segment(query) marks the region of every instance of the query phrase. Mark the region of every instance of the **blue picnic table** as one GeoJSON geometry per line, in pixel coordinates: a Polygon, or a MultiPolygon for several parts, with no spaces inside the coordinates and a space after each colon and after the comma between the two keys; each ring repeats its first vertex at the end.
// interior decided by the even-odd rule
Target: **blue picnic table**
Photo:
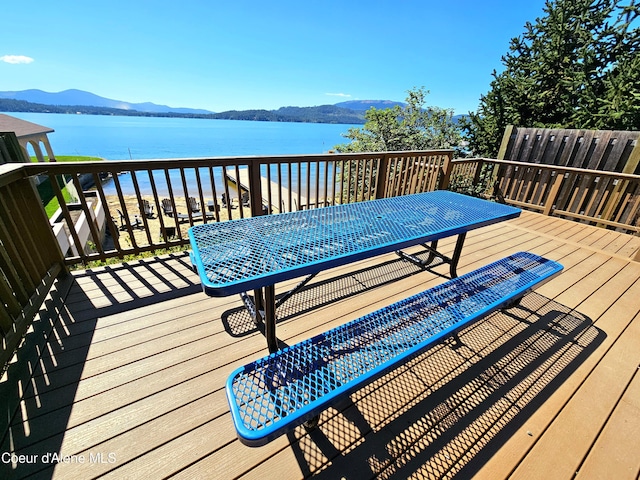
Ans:
{"type": "Polygon", "coordinates": [[[192,250],[192,259],[201,279],[204,292],[213,297],[240,294],[256,322],[264,322],[268,348],[272,352],[277,350],[275,285],[280,282],[307,276],[286,298],[303,286],[313,275],[328,269],[391,252],[395,252],[425,268],[435,259],[449,264],[450,274],[454,278],[467,232],[499,222],[518,217],[521,209],[447,191],[430,192],[293,212],[198,225],[188,229],[192,250]],[[453,254],[449,257],[438,251],[438,240],[458,235],[453,254]],[[423,245],[430,253],[425,261],[401,251],[414,245],[423,245]],[[254,290],[253,300],[245,293],[254,290]]]}

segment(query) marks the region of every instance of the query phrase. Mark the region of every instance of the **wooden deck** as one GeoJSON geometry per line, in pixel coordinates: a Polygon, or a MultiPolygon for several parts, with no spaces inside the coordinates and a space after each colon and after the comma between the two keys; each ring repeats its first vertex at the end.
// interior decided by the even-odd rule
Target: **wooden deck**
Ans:
{"type": "MultiPolygon", "coordinates": [[[[640,467],[640,264],[629,259],[640,246],[640,238],[526,212],[518,219],[478,230],[468,235],[458,272],[463,273],[513,252],[526,249],[563,263],[565,272],[524,299],[521,306],[476,323],[461,334],[462,346],[439,345],[351,397],[351,401],[322,415],[320,427],[308,435],[302,428],[261,448],[246,448],[236,438],[222,387],[231,370],[266,353],[264,337],[255,329],[238,298],[212,299],[201,292],[186,255],[174,255],[73,274],[72,280],[54,290],[20,353],[0,385],[2,419],[1,478],[186,478],[290,479],[316,476],[320,478],[522,478],[549,479],[596,478],[637,479],[640,467]],[[56,465],[42,464],[43,456],[56,453],[62,462],[56,465]]],[[[288,345],[445,280],[389,255],[324,273],[279,309],[278,338],[288,345]]],[[[452,239],[441,244],[445,250],[453,250],[452,239]]]]}

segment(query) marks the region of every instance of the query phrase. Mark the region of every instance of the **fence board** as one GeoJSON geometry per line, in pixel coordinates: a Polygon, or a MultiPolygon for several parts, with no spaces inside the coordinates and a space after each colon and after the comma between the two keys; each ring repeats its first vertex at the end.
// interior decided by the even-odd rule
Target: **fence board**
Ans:
{"type": "Polygon", "coordinates": [[[640,162],[640,151],[637,147],[640,132],[634,131],[587,130],[573,129],[546,129],[524,128],[510,126],[506,129],[510,134],[504,136],[500,151],[505,153],[502,159],[528,163],[538,163],[596,170],[601,170],[633,173],[640,162]],[[637,153],[631,154],[635,146],[637,153]]]}

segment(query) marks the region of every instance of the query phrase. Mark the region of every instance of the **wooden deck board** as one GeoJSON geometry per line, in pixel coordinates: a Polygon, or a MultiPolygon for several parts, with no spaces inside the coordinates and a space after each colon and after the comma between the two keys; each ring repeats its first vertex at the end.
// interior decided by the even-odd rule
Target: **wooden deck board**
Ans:
{"type": "MultiPolygon", "coordinates": [[[[6,401],[2,450],[34,455],[49,452],[85,457],[85,463],[64,463],[49,467],[0,465],[0,477],[18,478],[38,471],[41,478],[154,478],[174,475],[178,478],[339,478],[355,471],[364,478],[390,478],[450,476],[488,478],[571,478],[577,473],[586,479],[613,472],[605,463],[617,455],[616,445],[626,441],[616,472],[620,478],[636,478],[640,467],[638,410],[640,321],[640,264],[628,259],[639,238],[526,212],[520,218],[472,232],[468,235],[458,272],[464,273],[517,250],[529,250],[564,263],[564,273],[524,299],[521,307],[497,314],[462,331],[460,346],[438,345],[352,396],[350,402],[322,414],[319,429],[309,434],[301,428],[259,449],[245,447],[236,439],[224,393],[224,382],[233,369],[266,353],[265,342],[236,297],[213,299],[201,293],[187,256],[177,255],[75,274],[76,281],[62,306],[53,308],[61,316],[46,347],[35,350],[26,368],[12,368],[0,389],[6,401]]],[[[392,254],[322,273],[308,287],[279,308],[278,338],[288,345],[445,281],[445,277],[425,272],[392,254]]],[[[453,251],[453,238],[439,243],[444,252],[453,251]]],[[[280,294],[297,282],[277,286],[280,294]]],[[[446,265],[434,270],[446,275],[446,265]]]]}
{"type": "MultiPolygon", "coordinates": [[[[553,423],[544,433],[514,472],[515,478],[550,478],[554,476],[569,478],[579,471],[581,463],[618,403],[629,382],[637,370],[640,363],[640,322],[630,323],[629,331],[615,343],[603,358],[596,369],[585,381],[576,393],[558,414],[553,423]]],[[[618,478],[614,473],[615,467],[611,467],[612,478],[618,478]]]]}
{"type": "MultiPolygon", "coordinates": [[[[620,297],[609,297],[611,301],[610,307],[600,317],[592,317],[588,308],[582,309],[580,304],[575,310],[593,322],[602,340],[597,347],[562,385],[527,421],[509,440],[480,471],[478,478],[506,478],[530,452],[537,442],[557,418],[560,412],[586,379],[598,368],[600,360],[618,339],[632,321],[633,317],[640,307],[640,300],[636,292],[640,283],[637,277],[635,283],[624,290],[620,297]]],[[[569,445],[567,450],[558,447],[556,455],[570,454],[573,446],[569,445]]],[[[559,444],[566,446],[563,442],[571,441],[573,434],[567,439],[555,438],[559,444]]],[[[600,395],[597,389],[589,391],[592,396],[600,395]]],[[[636,275],[640,276],[640,272],[635,267],[636,275]]],[[[529,474],[537,475],[538,469],[534,471],[529,474]]],[[[581,420],[589,420],[586,414],[581,420]]],[[[570,478],[561,476],[557,478],[570,478]]]]}
{"type": "Polygon", "coordinates": [[[637,454],[640,450],[640,368],[637,368],[633,378],[615,409],[581,467],[576,478],[585,479],[637,479],[640,474],[640,458],[637,454]]]}

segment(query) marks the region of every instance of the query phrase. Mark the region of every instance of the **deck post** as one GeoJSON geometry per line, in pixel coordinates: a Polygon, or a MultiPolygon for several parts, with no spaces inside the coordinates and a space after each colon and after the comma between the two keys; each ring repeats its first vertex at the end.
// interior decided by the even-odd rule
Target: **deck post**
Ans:
{"type": "Polygon", "coordinates": [[[377,199],[386,198],[387,186],[388,180],[387,173],[389,161],[388,153],[385,152],[380,158],[378,163],[376,183],[375,198],[377,199]]]}
{"type": "Polygon", "coordinates": [[[249,190],[251,214],[252,217],[263,215],[263,209],[261,183],[260,162],[257,160],[248,163],[249,190]]]}
{"type": "Polygon", "coordinates": [[[453,150],[448,152],[444,153],[445,157],[444,161],[442,165],[442,175],[440,179],[439,186],[438,188],[441,190],[445,190],[449,188],[451,174],[453,169],[453,150]]]}

